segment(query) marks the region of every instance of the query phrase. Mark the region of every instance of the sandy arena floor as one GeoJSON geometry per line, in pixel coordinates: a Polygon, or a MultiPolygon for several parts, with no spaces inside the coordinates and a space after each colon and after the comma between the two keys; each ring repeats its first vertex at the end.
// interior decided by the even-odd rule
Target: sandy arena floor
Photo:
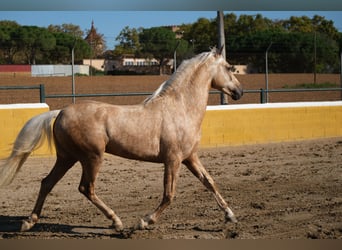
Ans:
{"type": "Polygon", "coordinates": [[[15,239],[88,238],[179,239],[221,239],[225,237],[243,239],[305,239],[309,238],[330,239],[342,239],[342,138],[334,138],[295,142],[243,146],[212,149],[201,149],[200,153],[202,161],[216,181],[217,185],[235,213],[239,221],[237,225],[224,226],[224,214],[218,207],[213,197],[186,168],[182,168],[178,182],[176,198],[169,208],[163,213],[160,220],[146,230],[130,233],[130,229],[139,219],[157,206],[160,202],[162,191],[162,176],[163,170],[162,165],[128,160],[107,155],[97,181],[97,194],[122,218],[125,228],[123,234],[116,233],[109,228],[110,223],[97,208],[77,191],[81,168],[77,163],[58,184],[48,197],[44,207],[41,220],[31,231],[22,233],[18,231],[22,220],[29,215],[36,199],[41,179],[45,177],[52,167],[55,158],[30,158],[24,166],[12,184],[0,190],[0,238],[10,238],[15,239]]]}

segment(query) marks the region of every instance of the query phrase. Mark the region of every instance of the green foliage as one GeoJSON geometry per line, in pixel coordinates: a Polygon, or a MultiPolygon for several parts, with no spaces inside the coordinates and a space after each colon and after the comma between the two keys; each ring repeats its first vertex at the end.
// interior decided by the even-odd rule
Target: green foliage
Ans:
{"type": "Polygon", "coordinates": [[[217,27],[216,23],[205,18],[200,18],[193,24],[189,28],[187,32],[188,33],[184,33],[184,40],[191,42],[191,45],[193,45],[193,51],[195,54],[200,53],[206,51],[210,50],[209,49],[217,44],[217,27]]]}
{"type": "Polygon", "coordinates": [[[15,35],[15,33],[19,26],[20,25],[15,22],[11,21],[1,21],[0,24],[0,62],[9,64],[9,63],[13,62],[15,54],[17,53],[18,49],[16,42],[13,38],[15,35]]]}
{"type": "Polygon", "coordinates": [[[62,63],[67,64],[71,63],[71,51],[74,46],[74,54],[75,58],[74,59],[75,63],[81,63],[83,58],[89,58],[91,52],[90,47],[87,43],[87,42],[70,34],[61,32],[57,32],[59,33],[54,33],[54,34],[56,41],[56,45],[54,49],[50,51],[50,59],[52,63],[62,63]]]}
{"type": "Polygon", "coordinates": [[[139,39],[141,46],[141,50],[137,52],[138,55],[147,58],[151,58],[153,57],[159,60],[161,67],[166,63],[168,58],[173,58],[174,52],[176,51],[178,58],[181,59],[185,55],[188,48],[188,43],[184,40],[176,38],[176,34],[171,30],[167,28],[161,27],[156,27],[148,29],[143,29],[139,35],[139,39]]]}
{"type": "Polygon", "coordinates": [[[141,30],[133,28],[132,29],[127,26],[120,32],[120,34],[116,37],[116,41],[119,41],[119,45],[116,46],[114,50],[114,55],[131,54],[135,54],[142,49],[141,48],[141,47],[139,39],[139,34],[141,30]]]}
{"type": "Polygon", "coordinates": [[[81,38],[84,36],[84,32],[82,31],[78,25],[70,24],[64,24],[60,25],[49,25],[47,29],[48,29],[49,32],[56,33],[63,33],[68,34],[72,36],[77,38],[81,38]]]}
{"type": "Polygon", "coordinates": [[[265,72],[265,56],[267,47],[272,43],[268,54],[269,72],[277,72],[288,73],[286,72],[300,73],[313,72],[315,65],[314,57],[316,53],[316,73],[333,73],[339,71],[339,49],[341,46],[341,35],[333,25],[333,22],[316,15],[311,19],[305,16],[301,17],[292,17],[288,20],[272,21],[259,15],[255,17],[241,15],[238,20],[232,13],[225,16],[226,42],[227,55],[231,64],[250,64],[260,72],[265,72]]]}
{"type": "Polygon", "coordinates": [[[22,26],[17,29],[16,34],[16,43],[19,49],[25,54],[27,63],[30,64],[36,64],[36,61],[43,61],[44,55],[56,46],[56,41],[53,35],[44,28],[33,26],[22,26]]]}
{"type": "Polygon", "coordinates": [[[146,55],[146,57],[150,55],[162,60],[168,58],[172,58],[173,51],[176,46],[176,40],[175,33],[168,29],[161,27],[156,27],[148,29],[143,29],[139,36],[140,41],[142,46],[141,53],[146,55]]]}
{"type": "Polygon", "coordinates": [[[27,64],[62,63],[71,63],[71,50],[75,45],[75,62],[81,63],[82,59],[90,56],[90,46],[82,39],[80,39],[81,32],[78,26],[67,24],[60,26],[49,26],[48,28],[44,28],[35,26],[21,26],[15,22],[9,21],[0,21],[0,63],[13,64],[27,64]]]}
{"type": "Polygon", "coordinates": [[[152,58],[153,57],[157,59],[161,62],[160,65],[164,64],[166,59],[173,58],[173,54],[177,46],[177,58],[181,60],[186,57],[189,53],[189,45],[186,40],[177,38],[175,32],[168,28],[162,27],[155,27],[147,29],[141,28],[137,29],[126,26],[120,33],[115,40],[119,41],[119,44],[115,46],[114,52],[114,56],[118,56],[124,54],[132,54],[138,57],[152,58]]]}

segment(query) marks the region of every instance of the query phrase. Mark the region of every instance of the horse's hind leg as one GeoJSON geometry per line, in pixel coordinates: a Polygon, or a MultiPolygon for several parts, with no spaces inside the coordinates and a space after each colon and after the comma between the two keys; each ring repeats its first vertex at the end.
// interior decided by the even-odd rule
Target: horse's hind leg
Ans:
{"type": "Polygon", "coordinates": [[[71,160],[67,160],[63,158],[57,156],[57,159],[55,164],[53,168],[49,174],[42,180],[40,189],[38,197],[34,208],[31,215],[28,219],[23,221],[21,229],[21,231],[26,231],[32,228],[39,218],[42,210],[43,205],[47,196],[55,185],[65,174],[75,163],[77,161],[71,160]]]}
{"type": "Polygon", "coordinates": [[[146,216],[145,217],[145,218],[140,220],[139,224],[134,228],[136,229],[143,229],[150,224],[152,224],[156,222],[160,216],[163,211],[170,205],[174,197],[176,188],[176,182],[178,178],[180,168],[181,164],[178,160],[174,160],[167,164],[165,164],[164,175],[164,191],[162,200],[160,204],[154,211],[154,212],[146,216]]]}
{"type": "Polygon", "coordinates": [[[220,208],[225,212],[225,216],[226,222],[237,222],[237,220],[234,215],[230,208],[228,206],[226,202],[220,194],[214,182],[214,181],[210,175],[206,170],[200,161],[197,154],[196,153],[183,162],[192,173],[203,183],[205,187],[213,193],[216,200],[220,208]]]}
{"type": "Polygon", "coordinates": [[[102,157],[95,157],[81,162],[83,170],[81,180],[79,187],[79,191],[87,197],[96,207],[100,209],[105,216],[109,219],[112,220],[114,229],[119,232],[123,230],[123,226],[121,221],[119,217],[115,214],[113,210],[108,207],[95,193],[95,182],[100,166],[102,162],[102,157]]]}

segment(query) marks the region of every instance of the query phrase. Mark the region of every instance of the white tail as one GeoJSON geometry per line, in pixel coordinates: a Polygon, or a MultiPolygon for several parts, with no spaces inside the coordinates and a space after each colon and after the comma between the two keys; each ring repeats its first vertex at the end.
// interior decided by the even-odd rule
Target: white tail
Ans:
{"type": "Polygon", "coordinates": [[[0,167],[0,187],[10,184],[19,170],[33,150],[41,146],[44,140],[43,139],[47,138],[50,147],[52,142],[52,132],[50,124],[52,120],[59,114],[60,110],[56,110],[54,111],[50,111],[36,116],[30,119],[24,126],[19,133],[15,141],[11,154],[0,167]]]}

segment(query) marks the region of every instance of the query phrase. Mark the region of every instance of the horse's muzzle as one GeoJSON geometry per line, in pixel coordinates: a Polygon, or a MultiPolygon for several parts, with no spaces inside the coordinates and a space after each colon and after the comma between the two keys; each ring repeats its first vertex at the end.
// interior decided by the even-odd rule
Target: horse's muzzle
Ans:
{"type": "Polygon", "coordinates": [[[232,91],[231,96],[233,100],[239,100],[243,95],[243,89],[236,89],[232,91]]]}

